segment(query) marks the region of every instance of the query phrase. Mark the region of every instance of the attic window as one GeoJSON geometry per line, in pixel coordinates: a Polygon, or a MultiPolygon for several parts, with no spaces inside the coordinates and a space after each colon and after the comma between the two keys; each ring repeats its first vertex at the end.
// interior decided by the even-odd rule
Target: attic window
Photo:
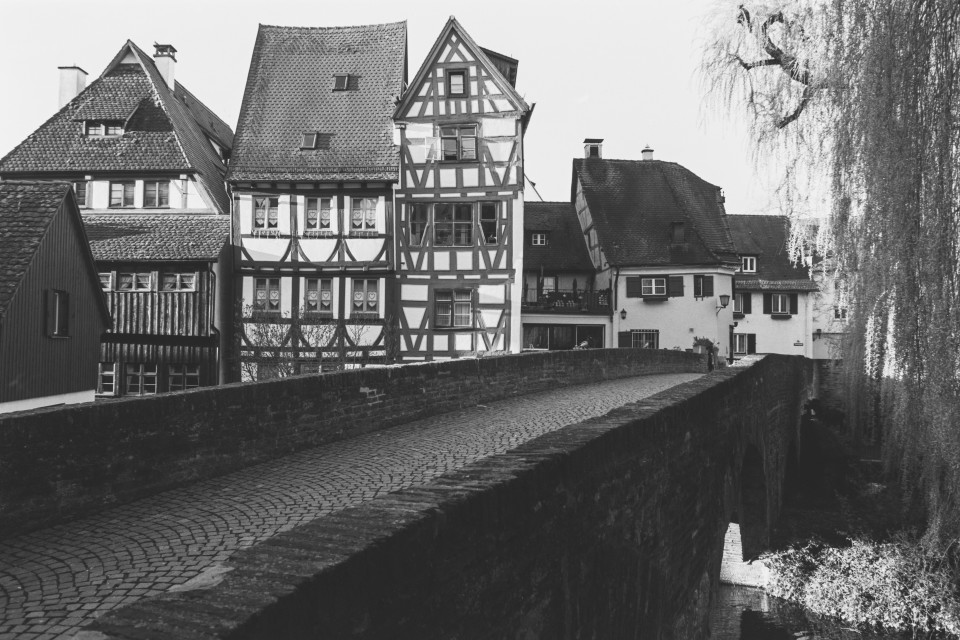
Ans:
{"type": "Polygon", "coordinates": [[[548,243],[548,234],[545,232],[533,232],[531,235],[531,246],[546,246],[548,243]]]}
{"type": "Polygon", "coordinates": [[[123,134],[123,123],[118,121],[89,120],[85,122],[85,134],[88,136],[119,136],[123,134]]]}
{"type": "Polygon", "coordinates": [[[348,89],[350,76],[349,74],[334,74],[334,91],[345,91],[348,89]]]}
{"type": "Polygon", "coordinates": [[[450,71],[447,75],[447,90],[448,96],[455,97],[463,97],[467,96],[466,73],[463,69],[456,71],[450,71]]]}
{"type": "Polygon", "coordinates": [[[671,238],[673,244],[681,244],[685,242],[685,226],[683,222],[673,222],[671,225],[671,238]]]}
{"type": "Polygon", "coordinates": [[[755,256],[742,256],[741,269],[742,273],[756,273],[757,264],[757,260],[755,256]]]}
{"type": "Polygon", "coordinates": [[[318,134],[315,132],[304,132],[302,135],[301,149],[316,149],[318,140],[318,134]]]}

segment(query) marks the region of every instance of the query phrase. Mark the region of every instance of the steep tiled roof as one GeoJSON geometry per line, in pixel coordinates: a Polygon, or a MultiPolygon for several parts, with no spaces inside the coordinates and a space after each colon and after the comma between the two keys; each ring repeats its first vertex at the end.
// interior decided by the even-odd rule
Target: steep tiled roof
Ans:
{"type": "Polygon", "coordinates": [[[813,291],[817,290],[817,285],[810,279],[807,267],[798,266],[790,260],[788,249],[789,223],[787,217],[768,215],[727,215],[727,221],[739,254],[757,257],[757,270],[755,274],[738,273],[735,277],[736,287],[741,290],[752,291],[776,290],[813,291]]]}
{"type": "Polygon", "coordinates": [[[260,26],[251,61],[228,179],[232,181],[262,180],[396,180],[398,175],[398,149],[393,143],[393,108],[405,82],[406,22],[378,25],[320,28],[260,26]],[[328,148],[300,150],[303,132],[330,134],[328,148]],[[334,74],[350,74],[351,82],[348,91],[333,91],[334,74]]]}
{"type": "Polygon", "coordinates": [[[524,231],[549,231],[549,244],[545,246],[531,246],[527,244],[524,249],[524,270],[536,270],[543,269],[557,272],[564,271],[593,272],[594,268],[589,256],[583,234],[574,207],[571,203],[555,202],[525,202],[524,207],[524,231]]]}
{"type": "Polygon", "coordinates": [[[734,264],[738,262],[735,248],[725,221],[725,215],[719,188],[703,180],[679,164],[653,160],[636,161],[589,158],[573,160],[574,177],[579,178],[604,254],[612,266],[628,266],[734,264]],[[684,224],[686,243],[672,244],[672,225],[676,221],[684,224]]]}
{"type": "MultiPolygon", "coordinates": [[[[69,184],[53,182],[0,181],[0,254],[3,260],[3,266],[0,270],[0,320],[5,316],[10,303],[34,257],[49,227],[66,199],[73,201],[72,190],[69,184]]],[[[79,247],[85,247],[87,243],[83,227],[79,220],[79,211],[74,201],[71,212],[76,218],[79,247]]],[[[86,253],[92,290],[100,291],[89,250],[83,249],[86,253]]],[[[102,298],[98,295],[100,313],[109,320],[109,313],[102,298]]],[[[71,215],[68,210],[63,215],[71,215]]]]}
{"type": "Polygon", "coordinates": [[[166,171],[197,171],[199,180],[220,213],[229,213],[229,202],[223,183],[225,167],[207,140],[208,133],[222,146],[229,148],[232,140],[230,129],[205,106],[177,82],[174,92],[166,85],[153,60],[129,40],[100,77],[30,135],[0,161],[0,174],[5,176],[55,174],[62,176],[94,172],[121,171],[133,172],[166,171]],[[117,137],[90,137],[83,134],[83,121],[88,119],[119,120],[125,122],[124,135],[117,137]],[[136,62],[126,62],[128,53],[132,53],[136,62]]]}
{"type": "Polygon", "coordinates": [[[184,260],[212,261],[217,259],[229,237],[229,217],[213,215],[88,215],[83,218],[94,257],[99,261],[151,261],[184,260]]]}

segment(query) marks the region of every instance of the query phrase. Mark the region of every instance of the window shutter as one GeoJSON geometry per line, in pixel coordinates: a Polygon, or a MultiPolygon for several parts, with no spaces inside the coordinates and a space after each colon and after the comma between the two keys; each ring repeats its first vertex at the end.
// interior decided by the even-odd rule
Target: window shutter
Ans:
{"type": "Polygon", "coordinates": [[[44,306],[45,328],[45,335],[51,337],[55,335],[56,327],[56,319],[54,294],[53,290],[48,289],[44,291],[44,306]]]}
{"type": "Polygon", "coordinates": [[[702,287],[703,297],[712,297],[714,294],[714,280],[713,276],[703,276],[703,283],[702,287]]]}
{"type": "Polygon", "coordinates": [[[632,339],[630,331],[624,331],[618,333],[618,348],[630,348],[632,345],[632,339]]]}
{"type": "Polygon", "coordinates": [[[668,297],[682,297],[684,294],[684,289],[683,276],[668,276],[668,297]]]}
{"type": "Polygon", "coordinates": [[[796,293],[789,294],[790,313],[796,315],[798,312],[798,294],[796,293]]]}
{"type": "Polygon", "coordinates": [[[637,298],[641,297],[641,278],[638,276],[628,277],[626,279],[626,297],[631,298],[637,298]]]}
{"type": "Polygon", "coordinates": [[[744,292],[742,295],[742,310],[744,314],[748,314],[752,313],[752,293],[748,292],[744,292]]]}
{"type": "Polygon", "coordinates": [[[772,294],[768,293],[763,293],[763,314],[772,314],[772,294]]]}
{"type": "Polygon", "coordinates": [[[747,354],[756,354],[756,334],[747,334],[747,354]]]}

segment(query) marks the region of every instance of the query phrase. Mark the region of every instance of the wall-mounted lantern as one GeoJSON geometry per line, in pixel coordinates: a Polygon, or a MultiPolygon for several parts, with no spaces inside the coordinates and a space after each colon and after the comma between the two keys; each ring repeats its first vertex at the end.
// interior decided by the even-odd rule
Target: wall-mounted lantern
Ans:
{"type": "Polygon", "coordinates": [[[622,309],[620,312],[620,316],[621,320],[625,320],[627,316],[627,312],[626,309],[622,309]]]}
{"type": "Polygon", "coordinates": [[[719,315],[719,310],[724,309],[729,305],[730,299],[730,294],[723,294],[719,296],[720,305],[716,307],[716,315],[719,315]]]}

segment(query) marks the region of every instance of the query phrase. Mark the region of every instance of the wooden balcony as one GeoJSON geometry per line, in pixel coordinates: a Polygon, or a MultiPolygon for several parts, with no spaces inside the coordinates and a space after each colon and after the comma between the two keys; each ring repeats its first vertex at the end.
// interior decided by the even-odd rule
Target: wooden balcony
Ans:
{"type": "Polygon", "coordinates": [[[559,290],[539,292],[532,290],[526,290],[521,307],[521,312],[532,313],[582,314],[610,315],[610,290],[595,291],[559,290]]]}

